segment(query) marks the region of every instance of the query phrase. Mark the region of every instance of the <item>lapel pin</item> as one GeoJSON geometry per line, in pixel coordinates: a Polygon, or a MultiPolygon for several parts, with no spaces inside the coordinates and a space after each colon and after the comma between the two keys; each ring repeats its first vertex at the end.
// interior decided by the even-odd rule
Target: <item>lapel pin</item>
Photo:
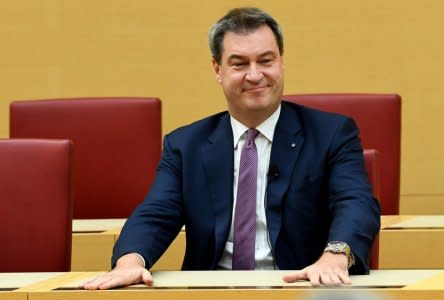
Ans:
{"type": "Polygon", "coordinates": [[[297,145],[294,143],[292,143],[291,146],[293,148],[297,145]]]}

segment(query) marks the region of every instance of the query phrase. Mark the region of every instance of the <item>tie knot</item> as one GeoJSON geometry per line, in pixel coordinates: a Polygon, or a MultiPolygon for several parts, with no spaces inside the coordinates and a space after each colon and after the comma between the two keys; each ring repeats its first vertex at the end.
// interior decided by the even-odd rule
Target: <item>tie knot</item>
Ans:
{"type": "Polygon", "coordinates": [[[248,128],[247,135],[247,144],[251,144],[254,140],[258,134],[259,132],[258,130],[254,128],[250,128],[249,130],[248,128]]]}

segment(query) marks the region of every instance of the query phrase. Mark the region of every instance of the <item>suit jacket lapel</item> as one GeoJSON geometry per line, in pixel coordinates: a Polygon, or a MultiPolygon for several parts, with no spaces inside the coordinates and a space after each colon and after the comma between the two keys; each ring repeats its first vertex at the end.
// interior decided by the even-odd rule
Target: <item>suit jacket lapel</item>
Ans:
{"type": "Polygon", "coordinates": [[[233,135],[228,112],[226,115],[222,116],[220,121],[214,132],[208,137],[208,144],[203,147],[202,156],[205,174],[208,184],[214,213],[215,239],[215,255],[213,264],[217,263],[216,259],[219,258],[224,248],[231,224],[233,204],[233,168],[234,152],[233,135]]]}
{"type": "Polygon", "coordinates": [[[294,167],[304,141],[303,133],[298,114],[286,104],[283,101],[281,111],[276,127],[273,139],[270,161],[270,166],[278,170],[278,175],[269,177],[269,183],[267,187],[266,201],[267,205],[266,209],[267,225],[273,250],[274,252],[276,242],[281,226],[281,218],[282,200],[288,188],[293,172],[294,167]]]}

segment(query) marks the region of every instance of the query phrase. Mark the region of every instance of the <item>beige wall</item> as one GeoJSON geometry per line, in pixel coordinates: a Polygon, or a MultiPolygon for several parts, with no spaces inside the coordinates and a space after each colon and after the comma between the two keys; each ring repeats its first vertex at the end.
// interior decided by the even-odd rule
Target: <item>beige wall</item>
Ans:
{"type": "Polygon", "coordinates": [[[280,21],[285,33],[286,93],[307,92],[396,92],[403,96],[401,213],[444,213],[444,143],[441,137],[444,127],[442,122],[444,86],[444,2],[437,0],[377,0],[367,1],[345,0],[232,1],[188,0],[153,1],[147,0],[16,0],[0,2],[0,137],[8,137],[8,107],[10,100],[82,96],[159,96],[163,101],[163,127],[165,133],[179,126],[224,108],[224,98],[212,74],[206,37],[208,27],[233,6],[256,5],[268,11],[280,21]]]}

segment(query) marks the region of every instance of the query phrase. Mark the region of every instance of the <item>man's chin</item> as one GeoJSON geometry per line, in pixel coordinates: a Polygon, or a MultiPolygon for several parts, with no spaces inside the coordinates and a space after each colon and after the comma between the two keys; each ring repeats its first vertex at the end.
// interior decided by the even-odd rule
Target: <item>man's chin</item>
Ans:
{"type": "Polygon", "coordinates": [[[270,106],[265,103],[260,101],[249,101],[247,105],[246,106],[247,109],[251,111],[260,111],[265,110],[270,106]]]}
{"type": "Polygon", "coordinates": [[[249,97],[245,98],[244,102],[247,106],[249,108],[253,110],[257,109],[260,110],[270,108],[268,107],[273,106],[273,101],[270,100],[269,97],[264,96],[266,95],[260,95],[262,96],[253,97],[249,97]]]}

